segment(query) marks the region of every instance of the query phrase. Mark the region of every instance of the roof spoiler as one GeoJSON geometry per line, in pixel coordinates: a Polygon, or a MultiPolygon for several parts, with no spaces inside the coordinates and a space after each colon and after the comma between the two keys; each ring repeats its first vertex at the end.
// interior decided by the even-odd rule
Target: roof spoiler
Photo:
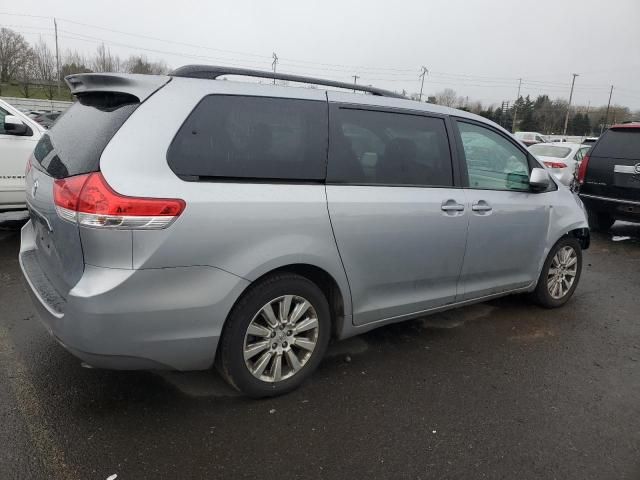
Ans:
{"type": "Polygon", "coordinates": [[[169,75],[177,77],[197,78],[206,79],[216,79],[221,76],[228,75],[244,76],[249,77],[275,79],[317,85],[327,86],[346,89],[356,91],[361,91],[379,96],[398,98],[407,98],[395,92],[364,85],[359,85],[336,81],[304,76],[241,68],[204,65],[186,65],[171,72],[169,75]]]}
{"type": "Polygon", "coordinates": [[[72,94],[77,96],[89,93],[100,92],[112,92],[126,94],[134,96],[141,102],[145,100],[155,92],[170,81],[172,77],[157,75],[127,74],[108,73],[85,73],[81,74],[73,74],[65,77],[65,81],[69,87],[72,94]]]}

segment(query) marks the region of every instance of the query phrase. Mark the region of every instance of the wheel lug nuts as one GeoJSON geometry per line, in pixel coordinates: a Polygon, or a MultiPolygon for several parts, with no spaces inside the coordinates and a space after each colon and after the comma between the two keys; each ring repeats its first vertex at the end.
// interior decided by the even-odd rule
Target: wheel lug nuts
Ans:
{"type": "Polygon", "coordinates": [[[286,348],[288,345],[288,344],[285,340],[285,342],[283,342],[282,346],[284,347],[282,348],[286,348]]]}
{"type": "Polygon", "coordinates": [[[272,346],[273,349],[276,349],[277,348],[277,344],[275,343],[273,343],[272,346]]]}
{"type": "Polygon", "coordinates": [[[276,333],[275,331],[271,331],[270,336],[271,338],[275,337],[276,333]]]}
{"type": "Polygon", "coordinates": [[[291,336],[293,332],[291,331],[293,330],[288,330],[287,332],[287,336],[291,336]]]}

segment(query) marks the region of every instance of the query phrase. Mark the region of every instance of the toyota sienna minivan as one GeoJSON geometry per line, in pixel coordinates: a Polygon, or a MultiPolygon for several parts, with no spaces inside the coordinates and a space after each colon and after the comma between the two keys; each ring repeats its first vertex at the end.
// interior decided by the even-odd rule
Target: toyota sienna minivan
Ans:
{"type": "Polygon", "coordinates": [[[521,143],[496,124],[464,111],[407,100],[392,92],[356,85],[357,94],[338,90],[355,86],[313,78],[210,66],[186,66],[167,76],[112,74],[77,74],[65,79],[77,101],[39,141],[27,168],[26,181],[30,219],[21,232],[20,264],[42,322],[57,341],[89,366],[113,369],[208,369],[215,365],[235,388],[256,398],[290,391],[310,376],[323,357],[330,338],[345,338],[380,326],[510,294],[527,292],[544,307],[560,307],[572,296],[581,275],[582,250],[589,246],[589,233],[582,204],[575,194],[554,180],[521,143]],[[332,88],[328,90],[219,80],[231,76],[274,78],[332,88]]]}

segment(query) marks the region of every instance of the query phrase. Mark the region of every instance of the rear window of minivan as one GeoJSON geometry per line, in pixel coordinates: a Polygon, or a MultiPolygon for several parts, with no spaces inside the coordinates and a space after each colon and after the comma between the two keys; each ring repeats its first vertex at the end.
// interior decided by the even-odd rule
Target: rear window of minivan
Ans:
{"type": "Polygon", "coordinates": [[[174,173],[185,180],[194,180],[212,178],[320,181],[325,179],[328,139],[328,106],[324,101],[225,95],[208,95],[198,104],[178,131],[167,153],[168,164],[174,173]]]}
{"type": "Polygon", "coordinates": [[[604,134],[592,149],[591,156],[597,156],[613,158],[640,160],[640,129],[630,129],[609,130],[604,134]]]}
{"type": "Polygon", "coordinates": [[[55,178],[60,178],[92,172],[99,170],[100,157],[107,144],[139,104],[135,96],[110,92],[101,92],[83,95],[61,116],[57,120],[51,129],[43,135],[34,150],[34,157],[49,175],[55,178]]]}

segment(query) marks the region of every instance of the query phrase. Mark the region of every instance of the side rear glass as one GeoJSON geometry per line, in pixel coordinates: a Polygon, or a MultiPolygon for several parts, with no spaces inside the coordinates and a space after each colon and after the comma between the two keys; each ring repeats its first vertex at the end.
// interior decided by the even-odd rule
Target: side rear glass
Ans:
{"type": "Polygon", "coordinates": [[[636,129],[628,128],[629,129],[611,130],[606,131],[594,147],[593,147],[590,155],[593,156],[636,160],[640,160],[640,129],[636,129]]]}
{"type": "Polygon", "coordinates": [[[347,108],[336,108],[331,120],[331,137],[327,181],[338,183],[389,185],[453,186],[453,179],[451,157],[444,120],[416,115],[347,108]]]}
{"type": "Polygon", "coordinates": [[[328,115],[326,102],[294,99],[224,95],[208,95],[198,104],[178,131],[167,153],[168,164],[175,174],[186,180],[195,180],[203,178],[228,178],[315,181],[321,181],[325,178],[328,135],[328,115]]]}

